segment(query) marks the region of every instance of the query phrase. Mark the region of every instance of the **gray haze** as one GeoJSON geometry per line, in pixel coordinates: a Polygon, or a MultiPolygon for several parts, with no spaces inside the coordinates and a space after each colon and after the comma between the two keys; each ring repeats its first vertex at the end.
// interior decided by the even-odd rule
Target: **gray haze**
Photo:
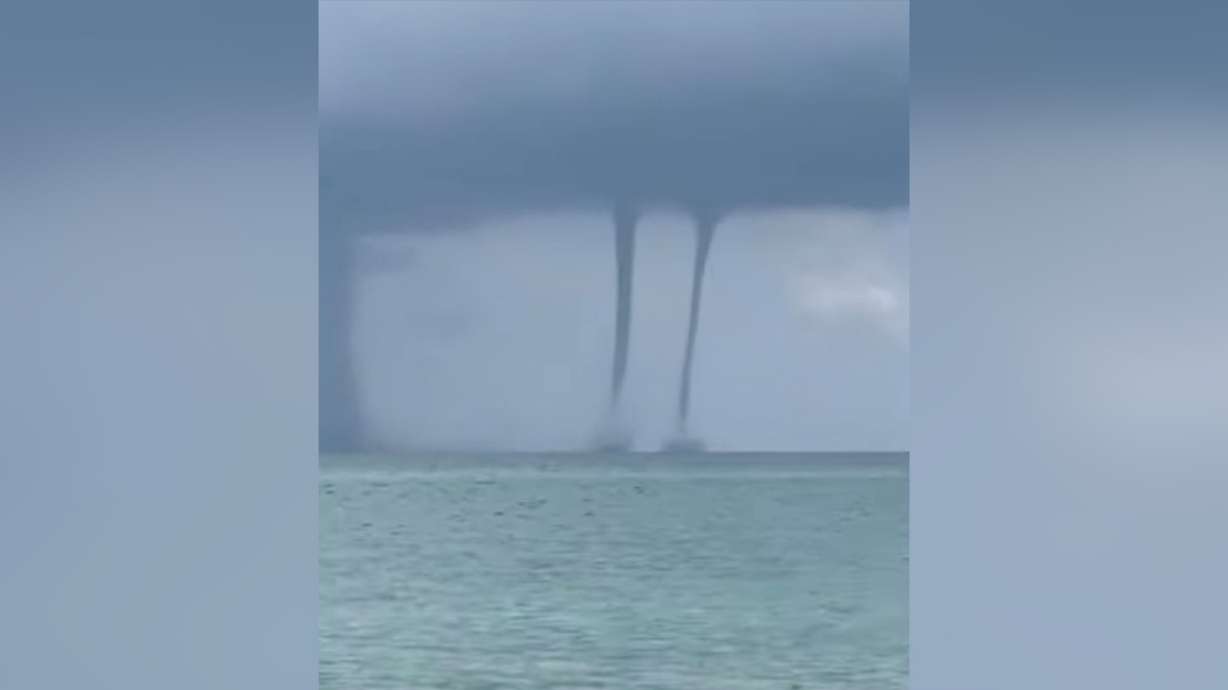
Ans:
{"type": "MultiPolygon", "coordinates": [[[[881,259],[907,246],[907,3],[323,3],[320,14],[321,318],[321,434],[326,447],[354,446],[366,438],[399,445],[559,447],[589,432],[623,385],[618,352],[628,352],[626,413],[641,426],[676,421],[677,412],[649,413],[635,393],[641,349],[654,342],[652,358],[670,362],[652,382],[677,408],[688,313],[694,231],[684,214],[704,208],[719,214],[696,353],[691,416],[697,428],[722,411],[734,417],[721,425],[722,447],[900,447],[906,444],[901,406],[906,398],[906,348],[898,326],[870,330],[882,340],[845,345],[841,360],[798,346],[819,313],[860,313],[862,322],[899,321],[907,303],[905,261],[881,259]],[[584,315],[530,308],[515,324],[515,337],[538,343],[509,360],[507,338],[484,331],[494,307],[471,295],[489,275],[511,272],[527,266],[584,315]],[[467,323],[475,344],[447,350],[470,356],[440,385],[428,387],[430,360],[413,360],[423,336],[404,330],[404,313],[429,306],[435,320],[467,323]],[[850,278],[857,265],[792,277],[768,256],[819,253],[835,222],[894,230],[840,239],[845,250],[879,267],[874,279],[850,278]],[[419,282],[394,297],[375,290],[361,258],[398,242],[358,242],[359,235],[403,234],[400,250],[421,259],[404,264],[402,280],[419,282]],[[563,376],[571,393],[560,422],[531,366],[559,342],[570,344],[563,376]],[[807,376],[825,371],[876,372],[849,384],[784,396],[750,374],[768,364],[793,373],[791,388],[814,386],[807,376]],[[614,280],[614,205],[630,205],[641,218],[625,280],[614,280]],[[517,371],[525,378],[502,403],[537,421],[511,424],[483,400],[489,383],[517,371]],[[721,327],[775,311],[794,314],[759,324],[754,348],[734,349],[721,327]],[[640,277],[664,246],[678,248],[662,291],[640,277]],[[751,285],[809,280],[811,288],[767,289],[756,302],[751,285]],[[432,417],[447,409],[466,429],[449,436],[432,417]],[[782,435],[758,418],[796,419],[798,430],[782,435]],[[722,373],[744,372],[742,386],[713,391],[722,373]],[[463,318],[444,312],[465,293],[472,299],[463,318]],[[468,279],[420,283],[430,269],[468,279]],[[823,414],[845,421],[834,435],[824,432],[823,414]],[[424,257],[446,245],[451,264],[424,257]],[[637,312],[670,306],[659,322],[637,312]],[[733,247],[767,247],[760,256],[733,247]],[[570,274],[585,282],[577,286],[560,282],[570,274]],[[743,236],[726,240],[726,225],[743,236]]],[[[532,288],[510,276],[488,298],[527,305],[532,288]]],[[[827,346],[848,336],[824,320],[827,346]]]]}
{"type": "MultiPolygon", "coordinates": [[[[605,406],[615,317],[611,305],[615,279],[608,217],[558,213],[481,226],[466,233],[371,240],[384,253],[412,252],[413,262],[403,270],[368,273],[361,282],[355,331],[359,373],[373,436],[396,447],[497,447],[523,450],[574,448],[586,444],[605,406]]],[[[904,448],[908,442],[908,220],[899,214],[779,212],[730,218],[713,245],[705,287],[703,332],[696,347],[689,427],[714,449],[904,448]]],[[[623,403],[642,449],[654,449],[675,430],[677,391],[686,336],[693,242],[690,219],[680,214],[652,214],[641,222],[634,319],[623,403]]]]}

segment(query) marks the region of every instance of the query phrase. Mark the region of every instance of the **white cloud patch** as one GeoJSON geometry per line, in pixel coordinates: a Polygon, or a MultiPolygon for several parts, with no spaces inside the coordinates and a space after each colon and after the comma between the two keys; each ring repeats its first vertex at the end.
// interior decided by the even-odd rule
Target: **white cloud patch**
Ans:
{"type": "Polygon", "coordinates": [[[775,213],[747,221],[772,226],[772,232],[790,236],[791,241],[777,245],[790,248],[788,253],[779,257],[788,280],[790,298],[801,313],[825,326],[838,328],[863,324],[875,329],[906,349],[909,342],[909,312],[908,233],[907,214],[903,212],[867,212],[851,210],[839,210],[817,213],[775,213]]]}
{"type": "Polygon", "coordinates": [[[906,346],[908,341],[908,315],[904,301],[895,289],[886,285],[864,282],[861,278],[843,276],[833,279],[820,276],[808,276],[799,280],[799,300],[803,309],[821,318],[835,320],[864,320],[879,328],[906,346]]]}

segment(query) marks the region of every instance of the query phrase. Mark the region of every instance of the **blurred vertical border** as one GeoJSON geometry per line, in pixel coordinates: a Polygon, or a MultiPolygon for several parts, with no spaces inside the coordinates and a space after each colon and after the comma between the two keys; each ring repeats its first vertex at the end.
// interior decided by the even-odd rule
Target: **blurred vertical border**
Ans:
{"type": "Polygon", "coordinates": [[[1214,3],[1041,2],[916,2],[911,12],[912,274],[911,674],[913,690],[1055,690],[1228,687],[1221,642],[1228,615],[1228,542],[1222,534],[1228,513],[1222,494],[1228,483],[1228,289],[1225,180],[1228,167],[1228,10],[1214,3]]]}
{"type": "Polygon", "coordinates": [[[316,414],[317,6],[313,3],[8,3],[0,11],[0,429],[0,688],[309,688],[317,682],[316,414]]]}

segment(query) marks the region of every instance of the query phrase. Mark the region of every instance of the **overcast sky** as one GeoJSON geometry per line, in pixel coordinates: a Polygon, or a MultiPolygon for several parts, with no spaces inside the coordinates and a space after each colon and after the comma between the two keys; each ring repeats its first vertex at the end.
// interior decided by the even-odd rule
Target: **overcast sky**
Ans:
{"type": "Polygon", "coordinates": [[[614,262],[610,207],[615,198],[634,198],[645,206],[637,248],[630,360],[625,405],[641,448],[655,448],[671,430],[685,334],[694,235],[684,209],[700,202],[728,210],[713,247],[696,356],[691,427],[715,449],[897,449],[908,447],[907,3],[886,2],[746,3],[443,3],[329,2],[320,11],[322,232],[363,233],[352,327],[358,377],[371,431],[381,442],[401,447],[567,448],[585,444],[600,421],[607,394],[614,314],[614,262]]]}

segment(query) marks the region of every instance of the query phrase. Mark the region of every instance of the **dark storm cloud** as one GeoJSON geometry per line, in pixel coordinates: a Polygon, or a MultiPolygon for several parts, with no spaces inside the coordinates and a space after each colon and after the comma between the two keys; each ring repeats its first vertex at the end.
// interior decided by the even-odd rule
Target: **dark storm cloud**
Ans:
{"type": "Polygon", "coordinates": [[[1228,72],[1222,67],[1228,59],[1228,45],[1224,40],[1228,9],[1224,4],[1207,2],[1171,4],[1134,1],[991,3],[965,0],[932,4],[914,16],[914,29],[920,41],[915,47],[914,93],[927,100],[961,96],[979,98],[1058,96],[1082,100],[1110,98],[1135,108],[1178,96],[1185,102],[1202,100],[1223,105],[1228,91],[1228,72]]]}
{"type": "Polygon", "coordinates": [[[608,207],[616,197],[648,203],[714,205],[719,207],[836,205],[881,208],[907,204],[907,3],[892,2],[738,3],[423,3],[346,2],[321,5],[321,167],[327,203],[344,206],[347,226],[366,231],[458,225],[488,215],[560,207],[608,207]]]}

